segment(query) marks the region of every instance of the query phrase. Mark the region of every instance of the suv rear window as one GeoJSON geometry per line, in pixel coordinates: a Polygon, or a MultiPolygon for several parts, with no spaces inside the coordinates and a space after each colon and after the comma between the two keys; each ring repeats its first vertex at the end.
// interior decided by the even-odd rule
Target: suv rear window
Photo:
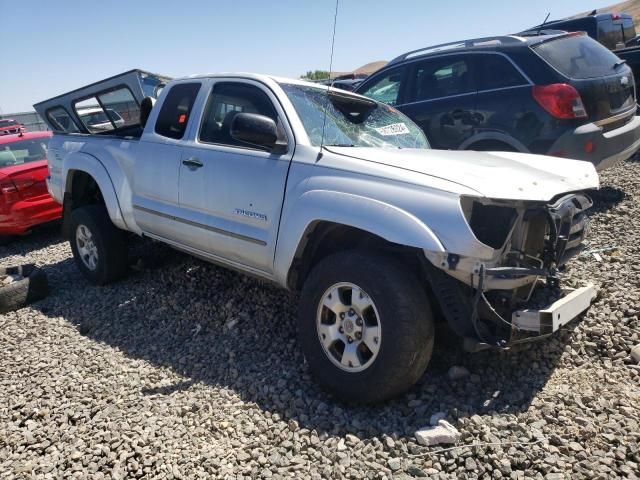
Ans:
{"type": "Polygon", "coordinates": [[[599,43],[583,34],[557,38],[534,46],[533,50],[559,72],[572,79],[584,79],[614,74],[613,66],[621,60],[599,43]]]}

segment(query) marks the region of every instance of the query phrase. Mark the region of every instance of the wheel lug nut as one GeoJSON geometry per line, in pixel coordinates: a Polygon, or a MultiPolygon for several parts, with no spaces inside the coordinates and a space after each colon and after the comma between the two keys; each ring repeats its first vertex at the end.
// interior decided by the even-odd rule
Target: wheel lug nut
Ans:
{"type": "Polygon", "coordinates": [[[350,344],[354,342],[352,341],[354,341],[352,337],[348,337],[348,343],[350,344]]]}
{"type": "Polygon", "coordinates": [[[356,321],[356,325],[358,326],[362,326],[363,322],[361,318],[357,318],[356,321]]]}
{"type": "Polygon", "coordinates": [[[349,311],[349,315],[352,316],[356,313],[355,312],[353,308],[352,307],[349,311]]]}
{"type": "Polygon", "coordinates": [[[343,319],[345,318],[345,313],[343,312],[341,313],[340,314],[340,318],[343,319]]]}
{"type": "Polygon", "coordinates": [[[339,333],[343,334],[344,332],[343,327],[339,327],[339,333]]]}
{"type": "Polygon", "coordinates": [[[360,332],[356,332],[356,339],[360,340],[362,337],[362,333],[360,332]]]}

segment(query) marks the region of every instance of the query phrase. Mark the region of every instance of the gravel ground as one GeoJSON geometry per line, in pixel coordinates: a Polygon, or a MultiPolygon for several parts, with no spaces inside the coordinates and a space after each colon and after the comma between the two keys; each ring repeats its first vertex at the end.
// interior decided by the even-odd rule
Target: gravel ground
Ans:
{"type": "Polygon", "coordinates": [[[48,271],[52,292],[46,300],[0,317],[0,478],[311,478],[407,478],[427,476],[438,478],[638,478],[640,474],[640,367],[631,363],[630,348],[640,342],[640,163],[630,161],[602,175],[604,188],[597,194],[589,248],[618,247],[598,261],[590,255],[573,260],[567,273],[567,285],[590,280],[601,286],[601,295],[586,315],[546,341],[507,352],[464,353],[443,328],[439,331],[432,363],[417,387],[398,399],[376,407],[343,405],[319,390],[310,377],[295,339],[296,298],[268,284],[187,257],[158,244],[139,245],[140,268],[124,281],[108,287],[91,287],[82,279],[57,228],[47,228],[0,249],[0,266],[34,261],[48,271]],[[413,434],[439,411],[463,434],[457,448],[418,446],[413,434]],[[464,367],[462,378],[451,380],[447,374],[451,366],[464,367]]]}

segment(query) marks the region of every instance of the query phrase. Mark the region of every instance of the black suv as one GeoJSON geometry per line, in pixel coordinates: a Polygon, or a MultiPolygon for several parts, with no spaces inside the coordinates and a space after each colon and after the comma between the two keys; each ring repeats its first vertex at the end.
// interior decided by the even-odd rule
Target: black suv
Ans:
{"type": "Polygon", "coordinates": [[[409,52],[396,58],[357,87],[355,92],[394,106],[411,118],[422,128],[434,148],[511,151],[552,155],[591,161],[600,170],[632,156],[640,146],[640,117],[636,117],[635,83],[630,69],[607,49],[583,33],[564,33],[531,37],[505,36],[462,41],[409,52]]]}

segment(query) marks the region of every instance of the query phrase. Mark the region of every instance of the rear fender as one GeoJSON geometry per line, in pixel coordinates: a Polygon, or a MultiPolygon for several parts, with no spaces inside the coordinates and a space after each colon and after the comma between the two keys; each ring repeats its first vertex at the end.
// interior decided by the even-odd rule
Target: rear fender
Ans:
{"type": "Polygon", "coordinates": [[[102,163],[95,157],[83,152],[74,152],[67,156],[64,161],[63,176],[66,180],[65,187],[65,194],[71,192],[74,174],[77,172],[84,172],[91,176],[97,184],[104,200],[110,218],[115,225],[122,229],[127,229],[112,180],[102,163]]]}
{"type": "Polygon", "coordinates": [[[288,274],[299,246],[305,239],[306,233],[311,230],[316,223],[325,221],[356,228],[373,234],[393,243],[438,252],[445,252],[443,245],[430,228],[410,213],[384,202],[352,194],[322,190],[314,190],[303,194],[299,199],[295,200],[295,209],[289,210],[288,215],[284,214],[280,227],[274,265],[276,280],[286,286],[288,274]]]}

